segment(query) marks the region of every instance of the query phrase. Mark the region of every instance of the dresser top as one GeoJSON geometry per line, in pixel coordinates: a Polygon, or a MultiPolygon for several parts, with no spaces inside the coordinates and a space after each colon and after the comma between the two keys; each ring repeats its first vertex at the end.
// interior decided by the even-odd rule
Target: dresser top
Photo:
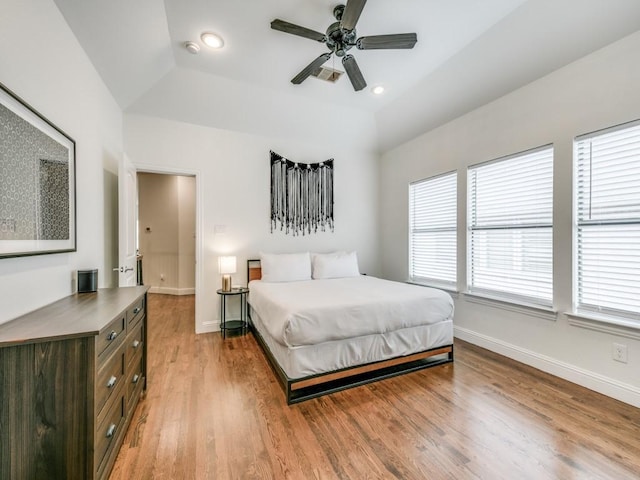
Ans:
{"type": "Polygon", "coordinates": [[[77,293],[61,299],[51,304],[0,325],[0,347],[4,347],[19,344],[33,343],[96,335],[114,319],[126,310],[142,295],[147,291],[149,287],[143,286],[102,289],[92,293],[77,293]]]}

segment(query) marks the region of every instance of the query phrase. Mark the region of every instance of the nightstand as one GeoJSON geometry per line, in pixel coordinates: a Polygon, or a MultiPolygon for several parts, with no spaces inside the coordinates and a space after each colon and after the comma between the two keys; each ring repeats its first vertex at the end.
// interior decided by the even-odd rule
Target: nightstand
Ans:
{"type": "Polygon", "coordinates": [[[221,296],[220,307],[220,329],[224,339],[226,336],[226,331],[238,331],[242,334],[246,333],[248,325],[247,316],[248,312],[247,295],[249,293],[249,289],[244,287],[234,288],[229,291],[219,289],[215,292],[221,296]],[[239,296],[240,302],[240,318],[238,319],[227,320],[227,299],[235,296],[239,296]]]}

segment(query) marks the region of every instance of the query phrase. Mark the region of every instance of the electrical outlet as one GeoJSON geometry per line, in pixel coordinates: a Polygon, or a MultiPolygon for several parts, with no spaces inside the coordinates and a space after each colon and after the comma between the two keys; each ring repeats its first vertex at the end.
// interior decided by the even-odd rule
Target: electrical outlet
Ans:
{"type": "Polygon", "coordinates": [[[624,363],[627,363],[628,359],[628,354],[627,345],[617,343],[613,343],[613,349],[612,354],[613,360],[624,363]]]}

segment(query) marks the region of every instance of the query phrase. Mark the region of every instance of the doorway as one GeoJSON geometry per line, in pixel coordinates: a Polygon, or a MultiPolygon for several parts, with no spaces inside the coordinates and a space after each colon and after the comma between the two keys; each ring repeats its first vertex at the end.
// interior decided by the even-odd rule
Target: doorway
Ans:
{"type": "Polygon", "coordinates": [[[143,284],[150,287],[149,293],[155,293],[175,295],[195,295],[196,288],[196,177],[192,175],[144,172],[139,171],[137,175],[138,193],[137,249],[141,259],[143,284]]]}

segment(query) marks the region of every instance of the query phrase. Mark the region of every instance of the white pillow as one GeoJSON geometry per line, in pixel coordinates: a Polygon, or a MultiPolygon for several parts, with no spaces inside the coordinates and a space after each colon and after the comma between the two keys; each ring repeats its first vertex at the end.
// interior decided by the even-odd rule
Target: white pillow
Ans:
{"type": "Polygon", "coordinates": [[[288,254],[275,254],[261,253],[260,255],[262,276],[261,277],[262,281],[267,282],[289,282],[296,281],[311,280],[311,263],[309,251],[304,253],[288,254]]]}
{"type": "Polygon", "coordinates": [[[334,252],[326,253],[310,253],[312,268],[312,273],[313,271],[313,265],[317,256],[328,256],[343,255],[347,253],[346,251],[339,250],[334,252]]]}
{"type": "Polygon", "coordinates": [[[312,262],[313,279],[327,279],[334,278],[355,277],[360,275],[358,265],[356,251],[352,252],[338,252],[327,254],[314,254],[312,262]]]}

